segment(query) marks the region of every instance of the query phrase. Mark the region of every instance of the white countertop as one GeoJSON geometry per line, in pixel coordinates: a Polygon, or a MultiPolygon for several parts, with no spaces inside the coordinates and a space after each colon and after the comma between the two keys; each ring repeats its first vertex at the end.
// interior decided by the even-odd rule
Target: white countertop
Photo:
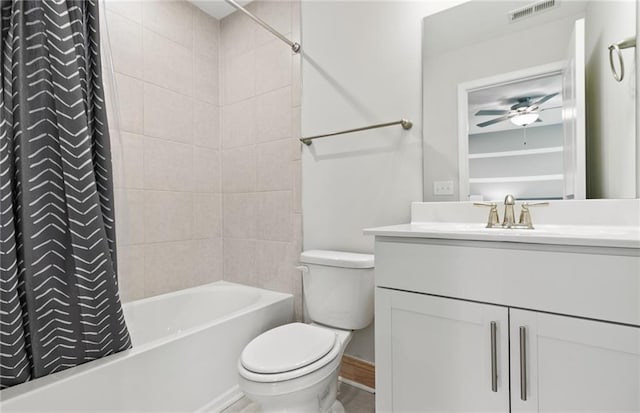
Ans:
{"type": "Polygon", "coordinates": [[[627,248],[640,249],[640,227],[636,226],[567,225],[536,225],[534,229],[521,229],[485,228],[485,223],[428,222],[415,222],[413,223],[365,229],[364,233],[368,235],[395,237],[442,239],[459,240],[493,241],[542,244],[627,248]]]}

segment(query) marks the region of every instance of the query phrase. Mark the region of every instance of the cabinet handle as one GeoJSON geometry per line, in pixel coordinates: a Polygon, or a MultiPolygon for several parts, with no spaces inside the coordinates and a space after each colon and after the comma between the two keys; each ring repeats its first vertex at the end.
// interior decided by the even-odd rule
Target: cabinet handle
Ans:
{"type": "Polygon", "coordinates": [[[520,397],[522,401],[527,401],[527,385],[526,362],[526,327],[520,325],[519,329],[520,359],[520,397]]]}
{"type": "Polygon", "coordinates": [[[493,392],[498,392],[498,386],[497,355],[497,344],[496,340],[497,332],[497,325],[495,321],[491,321],[490,325],[491,349],[491,388],[493,392]]]}

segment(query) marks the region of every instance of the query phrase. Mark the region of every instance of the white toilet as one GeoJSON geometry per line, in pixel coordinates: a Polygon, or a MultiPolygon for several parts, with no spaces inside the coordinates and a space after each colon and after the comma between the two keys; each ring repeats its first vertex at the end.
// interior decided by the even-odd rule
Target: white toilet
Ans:
{"type": "Polygon", "coordinates": [[[238,363],[240,389],[265,412],[344,412],[342,405],[336,400],[338,375],[343,353],[352,336],[352,331],[367,327],[373,319],[374,309],[374,255],[322,250],[304,251],[299,258],[303,264],[303,283],[304,301],[312,324],[292,323],[275,328],[258,336],[245,347],[238,363]]]}

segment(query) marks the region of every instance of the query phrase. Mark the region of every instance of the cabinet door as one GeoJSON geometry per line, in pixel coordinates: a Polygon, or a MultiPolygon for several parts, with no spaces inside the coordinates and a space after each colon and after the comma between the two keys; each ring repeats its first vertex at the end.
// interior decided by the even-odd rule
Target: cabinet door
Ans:
{"type": "Polygon", "coordinates": [[[520,310],[510,310],[511,374],[511,405],[514,412],[640,412],[640,328],[619,325],[608,323],[520,310]]]}
{"type": "Polygon", "coordinates": [[[509,412],[508,329],[508,310],[505,308],[431,296],[427,295],[376,288],[376,412],[435,412],[474,411],[509,412]],[[492,322],[495,327],[495,335],[492,341],[492,322]]]}

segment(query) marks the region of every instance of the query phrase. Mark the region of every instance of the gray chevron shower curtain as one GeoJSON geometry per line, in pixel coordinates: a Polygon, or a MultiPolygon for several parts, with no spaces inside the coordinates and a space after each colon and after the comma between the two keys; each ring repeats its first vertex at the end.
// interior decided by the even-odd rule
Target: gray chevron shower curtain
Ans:
{"type": "Polygon", "coordinates": [[[98,6],[95,0],[0,0],[1,63],[0,110],[0,386],[7,387],[130,348],[131,344],[118,293],[110,148],[100,64],[98,6]]]}

